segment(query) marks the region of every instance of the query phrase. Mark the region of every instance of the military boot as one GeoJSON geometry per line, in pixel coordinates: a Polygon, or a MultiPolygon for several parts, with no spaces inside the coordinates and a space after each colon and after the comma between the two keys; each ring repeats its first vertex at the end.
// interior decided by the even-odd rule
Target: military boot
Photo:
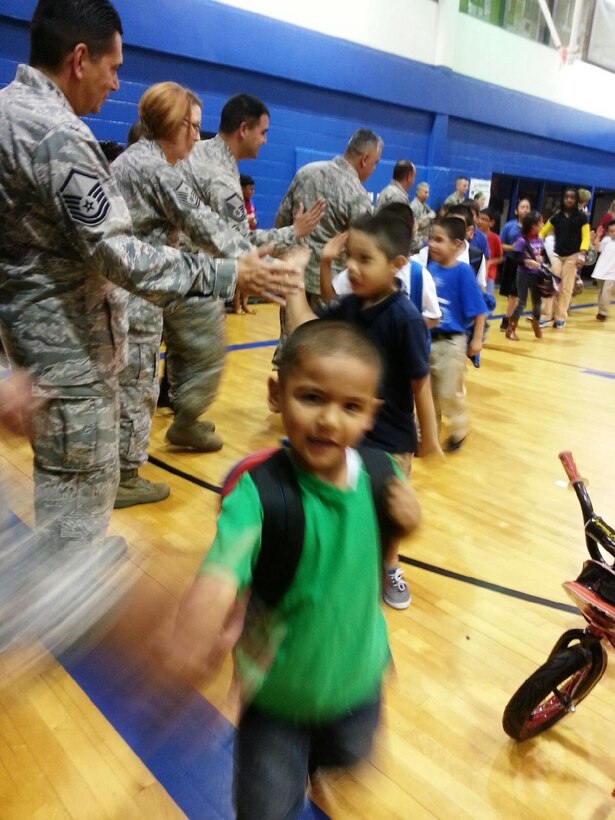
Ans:
{"type": "Polygon", "coordinates": [[[166,437],[169,443],[181,447],[195,450],[201,452],[214,452],[220,450],[223,445],[223,441],[214,431],[214,427],[212,423],[208,421],[194,421],[186,423],[176,417],[167,432],[166,437]]]}
{"type": "Polygon", "coordinates": [[[170,493],[170,488],[167,484],[159,482],[153,482],[143,478],[138,475],[138,470],[133,470],[121,471],[120,481],[114,505],[116,509],[142,504],[158,502],[167,498],[170,493]]]}

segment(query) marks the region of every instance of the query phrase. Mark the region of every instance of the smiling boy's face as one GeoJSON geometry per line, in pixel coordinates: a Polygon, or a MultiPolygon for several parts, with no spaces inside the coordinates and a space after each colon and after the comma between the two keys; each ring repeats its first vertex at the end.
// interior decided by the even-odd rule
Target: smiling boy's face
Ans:
{"type": "Polygon", "coordinates": [[[372,426],[381,402],[377,397],[379,373],[376,367],[360,358],[346,354],[316,355],[305,352],[299,358],[296,367],[280,381],[269,379],[269,396],[271,405],[280,411],[293,455],[300,466],[325,482],[338,486],[346,487],[346,448],[357,445],[372,426]]]}
{"type": "Polygon", "coordinates": [[[347,266],[349,279],[354,295],[368,302],[377,302],[396,290],[395,275],[399,268],[399,260],[390,260],[380,248],[372,236],[356,229],[351,229],[349,235],[347,243],[347,266]]]}

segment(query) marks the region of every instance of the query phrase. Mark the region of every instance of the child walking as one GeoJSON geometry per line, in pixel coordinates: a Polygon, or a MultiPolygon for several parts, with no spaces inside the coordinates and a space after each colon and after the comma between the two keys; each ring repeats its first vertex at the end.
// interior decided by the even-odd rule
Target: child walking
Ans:
{"type": "MultiPolygon", "coordinates": [[[[279,409],[289,442],[287,454],[299,484],[305,519],[303,548],[294,578],[279,602],[272,608],[250,606],[234,658],[244,705],[235,740],[234,793],[237,815],[242,820],[273,820],[298,818],[304,802],[307,778],[322,767],[348,767],[368,755],[379,719],[381,682],[390,660],[385,621],[379,605],[381,553],[379,530],[369,477],[355,448],[372,424],[379,408],[378,385],[383,371],[379,351],[361,330],[347,322],[318,322],[305,324],[290,335],[281,355],[278,377],[269,379],[270,401],[279,409]],[[255,658],[254,645],[262,647],[255,658]]],[[[224,626],[239,596],[250,587],[261,544],[263,516],[259,495],[248,471],[223,501],[216,537],[197,578],[180,605],[173,647],[186,672],[201,672],[228,642],[224,626]]],[[[391,520],[405,534],[417,525],[419,513],[415,496],[392,463],[396,475],[386,487],[386,510],[391,520]]]]}
{"type": "Polygon", "coordinates": [[[594,249],[600,253],[591,277],[600,282],[600,286],[598,310],[596,317],[597,321],[605,321],[609,312],[609,306],[615,278],[615,220],[611,220],[603,227],[598,228],[594,242],[594,249]]]}
{"type": "Polygon", "coordinates": [[[466,399],[465,382],[466,357],[478,355],[482,348],[486,311],[485,302],[473,269],[470,265],[458,261],[457,256],[465,240],[465,223],[457,216],[447,216],[433,226],[429,244],[429,269],[434,279],[443,317],[438,327],[433,330],[430,360],[431,383],[435,408],[438,419],[444,414],[448,418],[450,433],[444,447],[444,451],[451,452],[460,449],[469,431],[469,422],[466,399]],[[466,337],[466,328],[473,321],[472,337],[468,346],[466,337]]]}
{"type": "MultiPolygon", "coordinates": [[[[438,439],[437,426],[429,378],[429,354],[427,329],[422,316],[399,287],[395,274],[407,263],[412,236],[412,211],[409,220],[384,209],[374,215],[365,215],[352,224],[347,241],[347,265],[352,293],[320,309],[317,314],[324,319],[339,319],[348,321],[362,328],[377,345],[385,363],[384,373],[380,388],[381,407],[373,427],[366,435],[364,444],[393,454],[405,474],[409,475],[413,455],[417,449],[417,432],[413,412],[415,403],[421,434],[420,455],[442,454],[438,439]]],[[[411,596],[399,565],[397,543],[392,542],[385,556],[385,579],[383,592],[385,603],[397,609],[405,609],[410,605],[411,596]]],[[[292,328],[315,317],[303,293],[296,293],[286,301],[287,318],[292,328]]]]}
{"type": "Polygon", "coordinates": [[[538,286],[543,260],[544,243],[540,236],[544,221],[540,212],[534,210],[522,219],[522,229],[521,234],[513,244],[513,248],[518,260],[516,286],[518,298],[516,306],[509,320],[505,335],[508,340],[519,341],[516,331],[519,319],[525,308],[529,291],[531,295],[532,305],[532,328],[536,338],[542,338],[542,330],[540,324],[540,318],[542,294],[538,286]]]}

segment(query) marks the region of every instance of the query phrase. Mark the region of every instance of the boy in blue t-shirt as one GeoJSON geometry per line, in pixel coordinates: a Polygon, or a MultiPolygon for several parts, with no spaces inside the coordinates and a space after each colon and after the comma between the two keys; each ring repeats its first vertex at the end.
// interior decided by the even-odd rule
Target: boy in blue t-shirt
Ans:
{"type": "MultiPolygon", "coordinates": [[[[442,454],[438,439],[437,425],[430,385],[428,331],[421,315],[400,288],[396,276],[399,269],[406,264],[412,239],[413,217],[411,209],[405,217],[386,208],[373,215],[363,215],[351,225],[347,241],[347,269],[353,293],[319,310],[320,319],[343,319],[362,328],[380,350],[385,365],[379,393],[382,403],[374,425],[365,438],[365,445],[390,452],[407,475],[418,444],[413,410],[415,402],[421,433],[420,455],[442,454]]],[[[395,609],[406,609],[410,602],[410,594],[399,564],[396,544],[392,543],[385,559],[384,601],[395,609]]],[[[293,328],[316,317],[303,294],[297,293],[286,299],[286,311],[289,327],[293,328]]]]}
{"type": "Polygon", "coordinates": [[[442,314],[440,325],[433,331],[430,359],[431,384],[436,412],[439,419],[443,413],[448,418],[450,434],[444,447],[445,451],[451,452],[459,449],[468,433],[469,425],[465,393],[465,380],[466,358],[480,353],[486,317],[484,298],[471,266],[456,259],[465,238],[465,223],[457,216],[448,216],[434,225],[430,236],[428,269],[434,279],[442,314]],[[473,321],[472,337],[468,346],[466,335],[467,326],[473,321]]]}
{"type": "MultiPolygon", "coordinates": [[[[278,379],[269,379],[269,399],[280,413],[289,442],[288,456],[300,489],[305,521],[302,551],[293,579],[278,602],[268,607],[253,594],[244,624],[235,616],[235,602],[251,585],[262,541],[263,515],[259,494],[249,472],[243,473],[234,489],[224,498],[214,542],[201,567],[200,574],[180,603],[170,658],[185,676],[201,678],[234,640],[239,621],[242,633],[235,652],[235,667],[242,695],[242,712],[235,741],[234,792],[237,816],[245,820],[272,820],[298,817],[304,804],[307,777],[321,767],[347,767],[368,755],[379,719],[381,685],[390,657],[384,618],[380,606],[381,545],[370,478],[355,447],[372,424],[380,403],[376,395],[382,369],[380,353],[364,333],[346,322],[308,322],[291,334],[282,351],[278,379]]],[[[416,525],[420,514],[414,494],[398,470],[385,489],[386,515],[407,535],[416,525]]]]}

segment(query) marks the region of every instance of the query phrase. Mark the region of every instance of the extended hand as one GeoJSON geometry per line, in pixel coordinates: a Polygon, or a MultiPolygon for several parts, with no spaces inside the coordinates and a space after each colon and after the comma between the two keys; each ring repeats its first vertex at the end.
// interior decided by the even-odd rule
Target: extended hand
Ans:
{"type": "Polygon", "coordinates": [[[24,371],[16,371],[13,376],[0,382],[0,426],[14,434],[29,436],[31,428],[31,418],[33,413],[43,401],[32,396],[32,381],[29,375],[24,371]]]}
{"type": "Polygon", "coordinates": [[[300,204],[294,216],[293,224],[295,231],[296,238],[302,238],[312,233],[321,220],[326,208],[326,199],[320,198],[306,211],[304,205],[300,204]]]}
{"type": "Polygon", "coordinates": [[[338,258],[342,253],[345,248],[348,236],[348,231],[336,235],[327,242],[324,246],[321,253],[321,261],[332,261],[338,258]]]}
{"type": "MultiPolygon", "coordinates": [[[[271,249],[266,247],[252,250],[239,259],[236,290],[249,294],[265,296],[273,301],[283,302],[284,295],[302,290],[303,285],[303,270],[307,261],[303,264],[303,256],[288,254],[285,259],[263,259],[271,249]]],[[[309,260],[309,249],[306,256],[309,260]]]]}

